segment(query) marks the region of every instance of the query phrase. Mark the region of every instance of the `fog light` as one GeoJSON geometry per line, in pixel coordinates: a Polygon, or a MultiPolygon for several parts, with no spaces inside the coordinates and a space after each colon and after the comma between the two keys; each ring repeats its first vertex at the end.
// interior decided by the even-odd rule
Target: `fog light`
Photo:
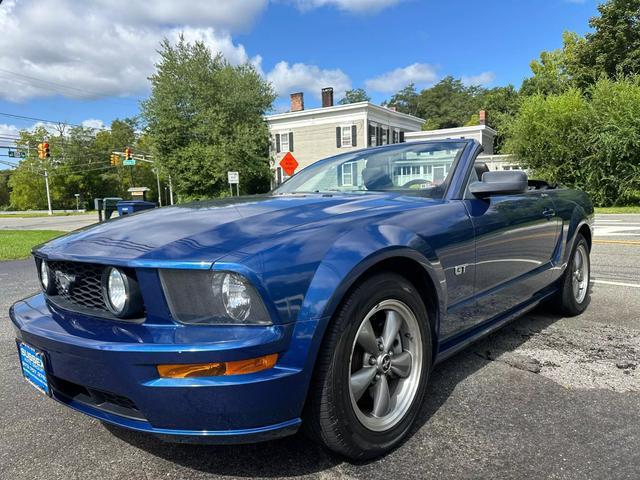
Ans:
{"type": "Polygon", "coordinates": [[[279,354],[271,354],[253,359],[225,362],[220,362],[197,364],[178,364],[158,365],[157,368],[160,377],[167,378],[185,378],[236,375],[254,373],[271,368],[275,365],[279,354]]]}

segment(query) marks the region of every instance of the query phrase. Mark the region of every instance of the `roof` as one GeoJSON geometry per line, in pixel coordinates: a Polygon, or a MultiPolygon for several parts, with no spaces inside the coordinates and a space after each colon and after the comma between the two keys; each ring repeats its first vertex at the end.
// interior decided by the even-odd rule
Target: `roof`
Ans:
{"type": "Polygon", "coordinates": [[[497,135],[497,131],[490,127],[486,125],[475,125],[471,126],[459,127],[452,128],[432,130],[411,132],[407,132],[404,137],[416,137],[432,135],[446,135],[451,136],[456,135],[469,134],[475,132],[482,131],[486,131],[491,134],[497,135]]]}
{"type": "Polygon", "coordinates": [[[364,109],[370,109],[387,115],[391,114],[408,120],[424,123],[424,119],[408,114],[392,110],[392,109],[378,105],[367,101],[341,105],[336,105],[329,107],[321,107],[292,112],[287,112],[264,116],[267,121],[274,120],[288,120],[302,118],[309,116],[321,114],[346,113],[357,110],[364,109]]]}

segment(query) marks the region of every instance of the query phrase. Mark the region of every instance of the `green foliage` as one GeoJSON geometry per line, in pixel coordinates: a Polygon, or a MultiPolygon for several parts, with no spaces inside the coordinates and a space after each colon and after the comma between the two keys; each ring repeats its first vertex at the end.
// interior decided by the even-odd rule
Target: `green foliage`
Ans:
{"type": "Polygon", "coordinates": [[[412,83],[407,86],[392,96],[389,100],[382,103],[383,106],[396,106],[397,111],[416,116],[418,113],[418,99],[419,95],[415,88],[415,84],[412,83]]]}
{"type": "Polygon", "coordinates": [[[113,120],[110,130],[96,131],[92,129],[77,127],[62,131],[53,135],[43,128],[20,132],[19,146],[29,150],[29,155],[21,161],[13,172],[8,185],[11,189],[10,202],[12,207],[19,210],[47,208],[47,202],[44,175],[45,169],[49,175],[52,204],[53,208],[75,209],[76,205],[75,193],[80,194],[80,206],[92,208],[94,197],[118,196],[128,198],[127,189],[132,186],[146,186],[152,189],[148,198],[153,199],[157,196],[156,179],[150,164],[140,162],[134,167],[116,166],[110,165],[110,156],[113,151],[121,151],[127,146],[132,147],[135,154],[138,147],[144,145],[144,137],[137,138],[137,123],[134,119],[113,120]],[[43,142],[46,137],[50,146],[51,158],[42,160],[37,157],[37,144],[43,142]]]}
{"type": "Polygon", "coordinates": [[[10,170],[0,170],[0,207],[7,207],[10,202],[10,196],[9,179],[11,175],[12,171],[10,170]]]}
{"type": "Polygon", "coordinates": [[[539,94],[526,98],[512,127],[508,148],[516,154],[522,163],[543,178],[587,191],[592,197],[596,205],[607,206],[637,202],[640,189],[640,82],[636,79],[613,81],[603,77],[586,94],[573,88],[561,94],[544,96],[539,94]]]}
{"type": "Polygon", "coordinates": [[[584,40],[576,36],[570,37],[565,37],[565,49],[569,54],[568,70],[572,73],[576,86],[583,87],[593,84],[600,76],[605,75],[611,78],[640,74],[640,0],[609,0],[598,6],[600,15],[591,19],[589,24],[593,31],[585,35],[584,40]]]}
{"type": "Polygon", "coordinates": [[[33,247],[52,239],[65,233],[60,231],[38,230],[0,230],[0,261],[28,258],[33,247]]]}
{"type": "Polygon", "coordinates": [[[240,171],[241,189],[247,193],[265,191],[269,186],[270,171],[269,162],[269,134],[263,115],[271,109],[275,96],[270,86],[251,65],[232,66],[219,55],[214,57],[209,49],[201,42],[191,44],[181,38],[174,46],[166,40],[161,43],[160,60],[151,78],[152,88],[151,95],[142,105],[142,111],[147,124],[147,131],[154,150],[164,170],[171,173],[175,189],[182,199],[200,199],[219,195],[228,189],[226,175],[229,170],[240,171]]]}
{"type": "Polygon", "coordinates": [[[365,90],[361,88],[349,90],[345,92],[345,96],[338,103],[342,105],[361,102],[372,100],[368,95],[365,90]]]}
{"type": "Polygon", "coordinates": [[[571,87],[571,78],[567,72],[566,61],[566,56],[564,50],[556,50],[552,51],[543,51],[540,55],[540,59],[531,61],[530,66],[533,76],[524,80],[519,93],[529,96],[534,94],[553,95],[563,93],[571,87]]]}
{"type": "Polygon", "coordinates": [[[445,128],[458,127],[464,125],[473,113],[477,113],[480,104],[479,99],[482,89],[476,86],[466,87],[461,80],[448,76],[430,88],[422,90],[417,99],[417,116],[431,121],[430,126],[437,128],[445,128]]]}

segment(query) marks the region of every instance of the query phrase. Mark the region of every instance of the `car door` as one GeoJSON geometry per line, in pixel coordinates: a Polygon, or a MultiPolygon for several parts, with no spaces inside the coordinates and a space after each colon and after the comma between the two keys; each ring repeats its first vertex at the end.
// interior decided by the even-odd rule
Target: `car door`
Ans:
{"type": "Polygon", "coordinates": [[[475,285],[476,307],[476,324],[491,319],[531,299],[535,293],[549,284],[551,276],[550,269],[559,233],[559,225],[552,201],[546,194],[533,190],[518,194],[493,196],[487,199],[467,198],[466,203],[474,228],[476,251],[475,285]]]}

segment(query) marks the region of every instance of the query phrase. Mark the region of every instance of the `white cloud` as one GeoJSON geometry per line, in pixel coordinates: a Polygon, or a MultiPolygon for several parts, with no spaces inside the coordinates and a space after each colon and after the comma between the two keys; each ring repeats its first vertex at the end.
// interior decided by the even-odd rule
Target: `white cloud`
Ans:
{"type": "Polygon", "coordinates": [[[309,65],[301,63],[296,63],[291,65],[285,61],[280,61],[266,76],[267,80],[272,82],[274,89],[279,96],[284,96],[290,93],[301,91],[310,94],[316,98],[321,98],[321,89],[325,87],[333,87],[335,98],[341,98],[347,90],[351,89],[351,81],[347,75],[340,69],[327,70],[314,65],[309,65]]]}
{"type": "Polygon", "coordinates": [[[356,13],[375,13],[381,10],[399,3],[404,0],[289,0],[289,2],[295,4],[299,9],[303,11],[325,6],[335,6],[341,10],[356,13]]]}
{"type": "MultiPolygon", "coordinates": [[[[19,132],[19,129],[14,125],[4,124],[0,124],[0,136],[17,136],[19,132]]],[[[0,142],[1,143],[7,143],[3,141],[4,142],[0,142]]]]}
{"type": "Polygon", "coordinates": [[[461,80],[465,85],[472,86],[486,86],[492,83],[495,79],[495,73],[487,71],[474,76],[463,76],[461,80]]]}
{"type": "Polygon", "coordinates": [[[96,129],[97,130],[104,129],[106,126],[102,120],[98,119],[87,119],[83,121],[82,121],[81,125],[86,128],[96,129]]]}
{"type": "Polygon", "coordinates": [[[370,79],[365,82],[366,89],[371,91],[387,93],[394,93],[412,83],[419,85],[427,85],[433,83],[438,78],[434,67],[428,64],[414,63],[414,64],[385,73],[377,77],[370,79]]]}
{"type": "Polygon", "coordinates": [[[209,0],[192,0],[187,4],[170,0],[161,0],[153,2],[135,2],[120,0],[98,0],[78,2],[71,0],[5,0],[0,9],[0,51],[12,53],[0,56],[0,98],[17,101],[39,96],[58,94],[73,98],[86,99],[115,95],[136,95],[147,92],[148,86],[147,77],[152,73],[160,40],[164,37],[175,39],[182,30],[189,40],[201,39],[215,52],[221,52],[233,64],[250,61],[260,68],[260,56],[250,58],[242,45],[234,44],[230,31],[247,27],[266,6],[268,0],[217,0],[214,8],[209,0]],[[183,28],[175,27],[181,24],[188,25],[183,28]]]}

